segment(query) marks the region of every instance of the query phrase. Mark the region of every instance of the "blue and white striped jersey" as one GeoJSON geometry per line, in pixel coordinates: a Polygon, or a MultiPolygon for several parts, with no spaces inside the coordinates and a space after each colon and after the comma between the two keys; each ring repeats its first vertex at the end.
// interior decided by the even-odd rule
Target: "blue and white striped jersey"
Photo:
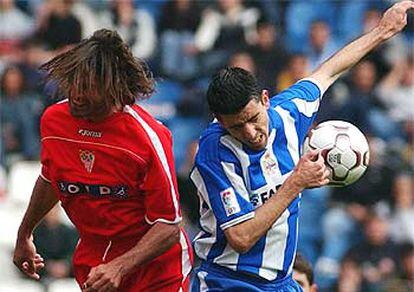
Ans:
{"type": "Polygon", "coordinates": [[[271,281],[284,278],[291,273],[297,244],[297,222],[300,197],[294,200],[266,234],[247,253],[239,254],[228,244],[223,231],[227,228],[255,217],[254,211],[276,193],[278,188],[290,174],[300,157],[300,150],[305,137],[316,115],[321,97],[323,93],[314,81],[307,79],[298,82],[286,90],[271,98],[269,112],[269,136],[267,146],[262,151],[253,151],[234,138],[217,122],[211,123],[200,138],[199,147],[191,177],[197,188],[200,201],[200,232],[195,239],[195,250],[200,259],[238,271],[254,274],[271,281]]]}

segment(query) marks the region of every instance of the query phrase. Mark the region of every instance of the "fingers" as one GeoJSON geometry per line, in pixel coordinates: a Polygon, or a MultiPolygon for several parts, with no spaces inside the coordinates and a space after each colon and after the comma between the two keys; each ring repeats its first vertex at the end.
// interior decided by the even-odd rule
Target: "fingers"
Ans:
{"type": "Polygon", "coordinates": [[[328,181],[331,174],[331,172],[329,168],[325,167],[323,178],[324,179],[328,179],[328,181]]]}
{"type": "Polygon", "coordinates": [[[100,275],[96,274],[94,269],[92,269],[89,274],[86,281],[84,282],[83,286],[85,289],[85,291],[94,291],[92,287],[95,282],[100,279],[100,275]]]}
{"type": "Polygon", "coordinates": [[[405,12],[409,9],[414,9],[414,2],[410,0],[406,0],[408,1],[403,1],[396,4],[395,5],[394,7],[399,7],[397,8],[402,9],[403,12],[405,12]]]}
{"type": "Polygon", "coordinates": [[[21,271],[29,277],[33,279],[38,280],[40,279],[40,275],[38,274],[34,264],[29,264],[30,261],[26,261],[22,263],[21,267],[21,271]]]}
{"type": "Polygon", "coordinates": [[[317,150],[309,150],[311,151],[306,152],[304,156],[305,157],[311,161],[315,161],[317,158],[319,151],[317,150]]]}
{"type": "Polygon", "coordinates": [[[93,289],[90,291],[104,291],[106,286],[109,284],[110,284],[109,279],[101,278],[100,278],[93,282],[90,288],[93,289]]]}

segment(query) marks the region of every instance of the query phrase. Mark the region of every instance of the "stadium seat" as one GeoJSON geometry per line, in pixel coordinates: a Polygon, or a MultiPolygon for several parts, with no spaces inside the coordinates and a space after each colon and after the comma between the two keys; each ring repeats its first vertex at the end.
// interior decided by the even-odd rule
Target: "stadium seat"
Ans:
{"type": "Polygon", "coordinates": [[[168,80],[157,81],[156,90],[152,97],[147,100],[145,100],[138,103],[152,114],[155,118],[161,120],[162,122],[166,122],[176,116],[177,110],[176,106],[180,100],[183,93],[182,85],[176,82],[168,80]]]}
{"type": "Polygon", "coordinates": [[[76,282],[75,279],[71,278],[70,279],[66,279],[58,280],[53,281],[49,286],[48,292],[76,292],[80,291],[79,287],[76,282]]]}
{"type": "Polygon", "coordinates": [[[13,279],[13,281],[4,281],[0,282],[0,291],[5,292],[20,292],[24,291],[33,292],[41,292],[45,291],[43,287],[38,283],[34,281],[28,280],[17,279],[13,279]]]}
{"type": "Polygon", "coordinates": [[[11,249],[13,248],[16,239],[18,228],[23,217],[24,212],[24,208],[20,208],[8,202],[4,202],[0,204],[0,222],[3,222],[0,229],[0,248],[11,249]]]}
{"type": "Polygon", "coordinates": [[[33,187],[39,175],[41,170],[41,166],[40,162],[36,161],[20,161],[13,164],[10,169],[8,180],[8,198],[9,202],[20,207],[26,207],[30,199],[33,187]]]}
{"type": "Polygon", "coordinates": [[[204,126],[202,119],[198,118],[181,117],[177,117],[169,121],[167,125],[171,132],[173,137],[173,149],[175,160],[175,165],[177,170],[179,170],[185,161],[189,143],[198,138],[204,126]]]}

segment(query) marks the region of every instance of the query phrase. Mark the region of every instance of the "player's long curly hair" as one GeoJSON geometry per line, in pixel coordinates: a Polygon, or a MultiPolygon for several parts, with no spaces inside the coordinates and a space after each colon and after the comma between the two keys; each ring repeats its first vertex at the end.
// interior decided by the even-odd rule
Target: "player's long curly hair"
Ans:
{"type": "Polygon", "coordinates": [[[148,98],[154,92],[154,82],[152,74],[144,61],[134,57],[127,45],[121,38],[117,32],[106,29],[97,30],[90,38],[84,40],[74,48],[55,57],[39,68],[46,71],[46,79],[57,82],[60,93],[69,98],[70,109],[73,116],[93,120],[99,120],[107,116],[115,109],[120,110],[126,105],[131,105],[138,99],[148,98]]]}

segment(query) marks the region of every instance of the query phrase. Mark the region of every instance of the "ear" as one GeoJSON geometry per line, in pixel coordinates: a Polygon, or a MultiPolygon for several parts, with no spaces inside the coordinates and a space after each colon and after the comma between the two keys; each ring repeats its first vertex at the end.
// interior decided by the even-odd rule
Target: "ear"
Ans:
{"type": "Polygon", "coordinates": [[[268,90],[262,90],[261,96],[260,99],[261,103],[267,107],[265,108],[269,108],[270,106],[270,101],[269,94],[268,90]]]}

